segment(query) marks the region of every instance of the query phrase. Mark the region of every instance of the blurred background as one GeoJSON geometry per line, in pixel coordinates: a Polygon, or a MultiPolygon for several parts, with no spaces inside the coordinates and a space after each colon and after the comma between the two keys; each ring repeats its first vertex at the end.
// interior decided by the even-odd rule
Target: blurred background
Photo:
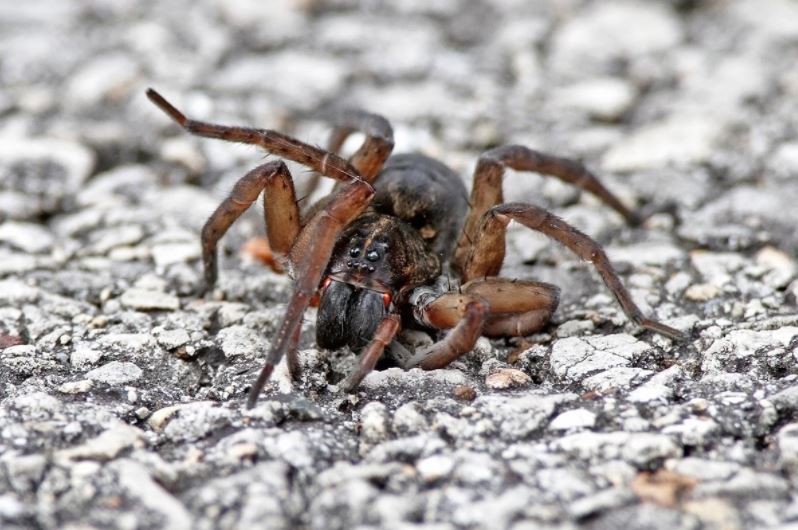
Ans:
{"type": "MultiPolygon", "coordinates": [[[[121,164],[173,162],[158,171],[162,179],[211,184],[223,175],[237,175],[252,163],[252,150],[185,137],[143,98],[144,87],[154,86],[192,115],[213,120],[287,130],[308,141],[323,142],[326,128],[313,118],[317,110],[339,105],[360,106],[387,116],[396,127],[397,151],[420,150],[443,159],[467,177],[479,151],[501,143],[519,143],[584,160],[631,202],[678,200],[684,216],[700,213],[715,225],[696,232],[685,226],[679,235],[704,244],[745,245],[761,242],[763,235],[735,212],[766,216],[773,223],[794,226],[796,214],[784,204],[762,205],[762,186],[787,186],[792,193],[798,148],[795,137],[798,95],[798,7],[792,0],[682,1],[655,2],[562,0],[426,1],[203,0],[193,2],[33,0],[0,5],[0,168],[0,211],[3,218],[30,219],[50,211],[60,192],[66,200],[91,176],[121,164]],[[38,194],[9,170],[17,160],[34,160],[40,151],[69,165],[63,181],[51,183],[47,198],[14,195],[14,191],[38,194]]],[[[575,193],[557,185],[527,177],[513,180],[521,196],[540,196],[560,207],[575,203],[575,193]]]]}

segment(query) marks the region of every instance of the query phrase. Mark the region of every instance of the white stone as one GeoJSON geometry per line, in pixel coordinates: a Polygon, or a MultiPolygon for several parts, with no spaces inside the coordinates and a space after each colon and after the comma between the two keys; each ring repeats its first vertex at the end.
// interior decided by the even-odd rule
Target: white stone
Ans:
{"type": "Polygon", "coordinates": [[[66,87],[65,96],[71,105],[90,106],[96,106],[101,104],[103,100],[120,100],[126,97],[130,90],[135,86],[135,82],[139,74],[139,66],[129,55],[114,52],[93,57],[82,65],[70,78],[66,87]]]}
{"type": "Polygon", "coordinates": [[[416,464],[416,469],[421,479],[428,483],[437,481],[445,478],[450,475],[454,467],[455,463],[451,457],[443,455],[435,455],[419,460],[416,464]]]}
{"type": "Polygon", "coordinates": [[[90,379],[81,380],[70,382],[65,382],[58,388],[59,392],[67,394],[77,394],[89,392],[94,386],[94,382],[90,379]]]}
{"type": "Polygon", "coordinates": [[[554,95],[554,104],[566,107],[573,108],[587,112],[590,116],[604,120],[616,120],[622,117],[624,113],[628,111],[637,97],[637,92],[634,86],[624,79],[607,77],[605,78],[594,78],[572,85],[558,89],[554,95]]]}
{"type": "Polygon", "coordinates": [[[596,415],[592,412],[586,409],[579,408],[567,411],[560,414],[551,421],[549,425],[549,429],[554,430],[563,430],[563,431],[594,427],[596,420],[596,415]]]}
{"type": "Polygon", "coordinates": [[[174,310],[179,309],[180,305],[179,299],[173,295],[159,291],[137,288],[130,288],[122,294],[120,298],[122,305],[133,309],[142,310],[174,310]]]}
{"type": "Polygon", "coordinates": [[[389,428],[387,408],[381,402],[373,401],[366,404],[361,411],[361,438],[370,443],[377,443],[387,438],[389,433],[389,428]]]}
{"type": "Polygon", "coordinates": [[[198,402],[184,403],[165,407],[157,410],[151,414],[147,421],[148,425],[158,432],[164,429],[172,417],[182,410],[198,407],[207,407],[216,405],[211,401],[200,401],[198,402]]]}
{"type": "Polygon", "coordinates": [[[201,257],[201,247],[198,240],[190,242],[173,242],[154,245],[150,248],[150,253],[157,267],[165,267],[174,263],[189,262],[197,260],[201,257]]]}

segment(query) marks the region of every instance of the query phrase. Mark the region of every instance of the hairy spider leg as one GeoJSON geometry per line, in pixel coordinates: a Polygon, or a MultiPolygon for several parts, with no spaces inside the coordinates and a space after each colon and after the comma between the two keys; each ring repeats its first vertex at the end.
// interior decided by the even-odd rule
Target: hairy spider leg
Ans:
{"type": "MultiPolygon", "coordinates": [[[[311,215],[293,239],[288,257],[296,276],[294,289],[267,357],[266,362],[248,396],[247,407],[252,408],[274,368],[285,354],[289,353],[289,369],[299,370],[294,356],[303,315],[318,287],[336,241],[342,230],[365,210],[374,195],[374,190],[349,162],[334,154],[274,131],[212,124],[189,119],[154,90],[148,89],[147,96],[163,111],[190,133],[206,137],[258,145],[272,153],[304,165],[319,173],[347,184],[333,192],[332,196],[311,215]]],[[[208,230],[212,232],[223,228],[222,235],[235,218],[235,193],[225,201],[233,213],[224,208],[208,230]]],[[[252,177],[242,186],[245,204],[258,185],[252,183],[264,179],[262,170],[259,177],[252,177]]],[[[286,170],[282,177],[291,179],[286,170]]],[[[214,276],[206,271],[206,279],[214,276]]],[[[274,172],[282,172],[277,165],[274,172]]]]}
{"type": "Polygon", "coordinates": [[[217,244],[235,220],[241,216],[263,191],[263,205],[267,234],[273,250],[281,257],[287,256],[300,230],[300,219],[292,178],[285,164],[281,161],[273,161],[257,167],[249,172],[235,184],[231,193],[212,214],[203,227],[201,238],[205,280],[205,288],[210,289],[214,286],[218,276],[217,257],[217,244]]]}
{"type": "Polygon", "coordinates": [[[464,281],[496,275],[500,269],[504,255],[504,233],[510,220],[514,220],[533,230],[540,232],[562,244],[584,260],[591,262],[629,319],[642,327],[673,339],[680,340],[686,338],[682,332],[644,316],[621,281],[603,249],[598,243],[563,220],[542,208],[524,203],[507,203],[493,207],[484,214],[476,234],[474,244],[464,267],[463,276],[464,281]]]}
{"type": "Polygon", "coordinates": [[[340,385],[341,389],[346,392],[350,392],[357,388],[365,376],[373,370],[387,345],[391,342],[400,328],[400,319],[398,315],[393,314],[389,314],[379,324],[372,339],[360,355],[357,366],[340,385]]]}
{"type": "Polygon", "coordinates": [[[601,183],[597,177],[580,163],[566,158],[562,158],[539,152],[520,145],[509,145],[492,149],[482,154],[477,163],[473,177],[473,184],[470,201],[471,208],[460,236],[455,254],[454,265],[460,271],[473,246],[480,220],[490,207],[504,202],[502,181],[506,167],[521,171],[533,172],[548,176],[553,176],[578,188],[590,192],[621,215],[631,225],[638,225],[641,221],[639,215],[622,204],[618,198],[601,183]]]}

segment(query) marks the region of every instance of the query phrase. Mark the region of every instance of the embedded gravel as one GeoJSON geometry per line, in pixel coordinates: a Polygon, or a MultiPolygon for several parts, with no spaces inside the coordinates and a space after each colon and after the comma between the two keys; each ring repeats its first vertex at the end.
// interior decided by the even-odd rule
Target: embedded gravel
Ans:
{"type": "MultiPolygon", "coordinates": [[[[792,0],[548,1],[223,0],[173,1],[32,0],[0,3],[0,526],[4,529],[476,529],[687,529],[798,528],[798,207],[798,4],[792,0]],[[303,323],[300,358],[304,376],[295,384],[279,366],[254,410],[243,406],[291,289],[291,281],[241,256],[241,243],[263,231],[257,210],[245,215],[224,240],[219,288],[202,298],[199,235],[203,222],[239,177],[265,157],[254,148],[188,137],[146,100],[151,85],[196,118],[274,128],[322,145],[328,130],[319,116],[334,106],[357,105],[388,116],[395,128],[397,152],[421,151],[444,160],[468,182],[479,153],[498,144],[516,143],[585,161],[623,201],[651,214],[642,228],[627,228],[615,213],[561,183],[535,175],[510,174],[505,180],[506,199],[533,202],[556,212],[604,244],[643,311],[691,335],[683,344],[642,332],[628,321],[589,265],[523,227],[511,227],[504,275],[553,281],[563,287],[563,301],[546,332],[521,341],[479,341],[475,350],[443,371],[389,369],[372,373],[354,395],[341,394],[336,385],[351,366],[352,354],[315,349],[313,309],[303,323]]],[[[306,179],[304,169],[290,165],[300,187],[306,179]]]]}

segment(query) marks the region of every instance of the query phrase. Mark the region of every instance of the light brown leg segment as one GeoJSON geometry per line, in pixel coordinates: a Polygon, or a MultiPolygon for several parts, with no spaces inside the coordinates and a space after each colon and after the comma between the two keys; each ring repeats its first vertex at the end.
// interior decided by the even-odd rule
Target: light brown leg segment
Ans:
{"type": "Polygon", "coordinates": [[[287,256],[300,228],[299,212],[296,202],[293,184],[289,171],[282,161],[274,161],[257,167],[249,172],[237,182],[231,193],[214,212],[203,227],[201,236],[206,289],[211,289],[216,282],[218,273],[217,262],[217,244],[235,220],[242,215],[257,198],[260,193],[264,191],[263,203],[268,237],[274,251],[281,256],[287,256]]]}
{"type": "Polygon", "coordinates": [[[489,309],[487,302],[474,298],[467,302],[462,317],[454,328],[440,341],[429,347],[416,352],[407,362],[404,367],[408,369],[414,367],[430,370],[444,367],[473,349],[475,343],[482,333],[486,315],[489,309]]]}
{"type": "Polygon", "coordinates": [[[635,303],[621,281],[605,253],[599,244],[561,219],[541,208],[523,203],[509,203],[493,207],[485,213],[477,231],[472,249],[464,266],[464,281],[494,275],[500,269],[504,254],[504,237],[499,238],[497,234],[503,235],[510,220],[514,220],[559,242],[568,248],[581,258],[592,263],[607,286],[629,319],[636,324],[650,330],[675,339],[683,339],[685,334],[675,329],[645,317],[635,303]]]}
{"type": "Polygon", "coordinates": [[[488,337],[503,337],[526,336],[540,331],[549,321],[559,303],[559,288],[553,285],[541,282],[503,279],[497,278],[472,280],[462,287],[463,292],[486,301],[490,308],[481,334],[488,337]]]}
{"type": "Polygon", "coordinates": [[[346,392],[350,392],[357,388],[365,376],[374,369],[386,346],[391,342],[398,331],[400,326],[400,319],[398,315],[388,315],[381,322],[376,329],[374,337],[360,356],[357,368],[341,383],[340,388],[346,392]]]}
{"type": "Polygon", "coordinates": [[[454,264],[457,269],[461,270],[473,244],[481,218],[491,207],[504,202],[502,183],[505,168],[534,172],[555,177],[593,194],[624,217],[629,224],[636,225],[641,221],[638,215],[623,205],[615,195],[602,185],[596,176],[585,168],[581,163],[535,151],[521,145],[512,145],[495,148],[484,153],[479,158],[474,174],[472,191],[470,200],[471,210],[468,215],[455,253],[454,264]]]}

